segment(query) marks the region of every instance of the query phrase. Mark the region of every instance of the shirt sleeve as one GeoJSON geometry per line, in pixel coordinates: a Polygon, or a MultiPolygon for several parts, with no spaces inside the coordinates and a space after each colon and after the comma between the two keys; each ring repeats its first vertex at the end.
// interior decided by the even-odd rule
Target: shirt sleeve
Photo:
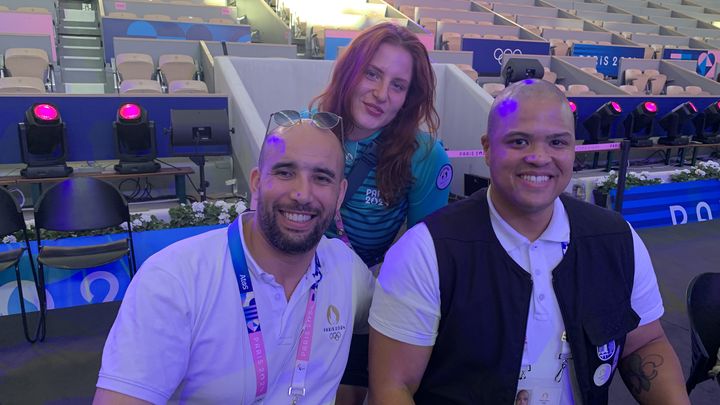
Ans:
{"type": "Polygon", "coordinates": [[[642,240],[630,225],[633,239],[635,268],[633,288],[631,298],[631,306],[641,318],[639,326],[647,324],[660,318],[664,314],[664,309],[656,277],[649,253],[642,240]]]}
{"type": "Polygon", "coordinates": [[[438,267],[433,241],[425,223],[420,223],[404,234],[395,245],[391,247],[386,256],[377,281],[370,313],[369,323],[377,331],[388,337],[406,343],[421,346],[434,346],[440,319],[440,297],[438,267]]]}
{"type": "Polygon", "coordinates": [[[121,393],[156,404],[164,404],[172,395],[184,376],[189,361],[191,333],[191,321],[187,295],[178,279],[163,268],[145,264],[132,281],[122,302],[118,315],[105,344],[103,352],[97,387],[121,393]]]}
{"type": "Polygon", "coordinates": [[[425,136],[419,136],[417,141],[421,144],[413,157],[413,175],[415,179],[409,194],[409,204],[407,220],[407,228],[412,227],[426,216],[440,208],[447,205],[453,173],[448,157],[441,142],[433,139],[425,134],[425,136]]]}

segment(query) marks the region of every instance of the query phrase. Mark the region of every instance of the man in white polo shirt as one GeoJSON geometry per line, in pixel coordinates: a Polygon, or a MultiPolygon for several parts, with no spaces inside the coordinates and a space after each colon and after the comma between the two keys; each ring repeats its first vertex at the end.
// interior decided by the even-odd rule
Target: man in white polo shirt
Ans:
{"type": "Polygon", "coordinates": [[[347,184],[343,177],[344,155],[341,144],[332,131],[334,117],[306,119],[275,118],[282,126],[269,134],[263,144],[259,165],[251,173],[251,188],[258,210],[243,214],[226,229],[218,229],[175,243],[148,259],[130,285],[105,346],[94,404],[186,403],[191,404],[332,404],[345,368],[353,333],[367,333],[367,317],[373,286],[373,277],[358,256],[340,241],[324,238],[323,234],[340,205],[347,184]]]}
{"type": "Polygon", "coordinates": [[[432,215],[406,233],[387,254],[379,276],[370,316],[370,404],[502,404],[523,403],[549,405],[581,403],[607,405],[609,384],[618,365],[628,388],[639,402],[650,404],[688,404],[679,362],[658,321],[664,311],[648,252],[633,229],[616,213],[561,195],[571,179],[575,144],[573,116],[565,96],[547,81],[527,80],[508,87],[495,100],[491,108],[487,134],[482,141],[492,180],[491,186],[432,215]]]}

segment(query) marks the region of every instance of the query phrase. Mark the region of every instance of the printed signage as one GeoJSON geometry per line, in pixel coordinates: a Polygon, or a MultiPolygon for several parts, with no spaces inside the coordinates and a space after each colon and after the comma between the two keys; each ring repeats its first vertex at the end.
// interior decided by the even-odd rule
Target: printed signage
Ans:
{"type": "MultiPolygon", "coordinates": [[[[642,228],[677,225],[693,222],[701,222],[715,219],[720,217],[720,180],[703,180],[677,183],[668,183],[629,188],[624,191],[622,215],[635,228],[642,228]]],[[[616,190],[611,190],[610,194],[613,205],[616,197],[616,190]]]]}
{"type": "Polygon", "coordinates": [[[473,52],[473,68],[481,76],[496,76],[500,74],[504,54],[512,54],[550,55],[550,46],[549,42],[535,41],[503,40],[476,38],[462,38],[462,51],[469,51],[473,52]]]}
{"type": "Polygon", "coordinates": [[[623,46],[613,45],[605,45],[585,44],[573,43],[571,55],[576,56],[597,57],[597,63],[596,70],[611,78],[617,78],[620,58],[643,58],[644,54],[644,49],[640,47],[623,46]]]}

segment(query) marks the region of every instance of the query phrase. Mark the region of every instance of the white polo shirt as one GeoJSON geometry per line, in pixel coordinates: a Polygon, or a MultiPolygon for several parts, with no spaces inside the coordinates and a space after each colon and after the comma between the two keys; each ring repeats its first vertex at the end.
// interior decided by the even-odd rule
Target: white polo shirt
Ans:
{"type": "MultiPolygon", "coordinates": [[[[119,392],[154,403],[221,404],[249,404],[255,402],[256,376],[238,288],[227,240],[227,229],[218,229],[177,242],[147,259],[130,285],[105,345],[97,387],[119,392]]],[[[306,380],[306,395],[300,399],[299,404],[332,404],[347,361],[352,333],[367,333],[367,319],[374,279],[360,258],[340,241],[323,237],[317,249],[323,277],[319,285],[310,359],[306,380]]],[[[259,267],[247,249],[243,237],[243,245],[255,294],[268,362],[269,380],[265,404],[290,403],[288,393],[302,322],[313,277],[314,262],[287,301],[281,284],[259,267]]]]}
{"type": "MultiPolygon", "coordinates": [[[[390,338],[414,345],[425,346],[434,346],[440,319],[440,294],[437,259],[431,234],[423,222],[408,231],[388,252],[380,272],[371,310],[369,322],[374,329],[390,338]]],[[[533,277],[533,286],[527,326],[526,346],[523,356],[523,365],[530,364],[532,371],[519,384],[519,389],[531,389],[541,381],[553,381],[561,365],[558,355],[562,348],[561,338],[564,327],[558,304],[552,285],[552,271],[561,261],[570,238],[570,228],[567,214],[559,198],[555,200],[552,219],[543,234],[535,241],[531,242],[512,228],[497,212],[488,193],[487,197],[492,227],[500,243],[512,259],[533,277]]],[[[660,318],[664,311],[655,275],[648,252],[641,239],[631,227],[634,246],[635,269],[631,305],[641,318],[640,326],[660,318]]],[[[560,386],[561,403],[572,403],[572,389],[566,368],[560,386]]]]}

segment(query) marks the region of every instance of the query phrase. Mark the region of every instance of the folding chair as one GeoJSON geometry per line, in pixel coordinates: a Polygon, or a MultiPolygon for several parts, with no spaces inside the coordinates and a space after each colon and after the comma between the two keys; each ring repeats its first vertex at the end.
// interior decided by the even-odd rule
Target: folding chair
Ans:
{"type": "MultiPolygon", "coordinates": [[[[717,353],[720,346],[720,273],[704,273],[695,277],[691,282],[687,291],[687,306],[691,329],[692,361],[691,369],[686,382],[686,389],[689,395],[696,385],[710,378],[708,371],[715,365],[717,353]]],[[[720,385],[720,376],[717,381],[720,385]]]]}
{"type": "Polygon", "coordinates": [[[11,249],[0,251],[0,272],[4,271],[12,267],[15,267],[16,280],[17,284],[23,329],[26,340],[31,343],[35,343],[42,333],[41,327],[44,328],[43,316],[44,318],[43,304],[45,301],[40,295],[44,296],[44,290],[40,291],[37,274],[35,268],[26,227],[21,208],[17,204],[11,193],[6,188],[0,188],[0,237],[12,234],[19,231],[23,231],[23,236],[25,243],[25,247],[11,249]],[[20,272],[20,260],[25,250],[28,254],[29,262],[39,303],[40,318],[34,336],[32,338],[29,328],[20,272]]]}
{"type": "Polygon", "coordinates": [[[38,264],[40,288],[44,290],[45,278],[45,266],[57,269],[74,270],[97,267],[121,260],[124,256],[128,256],[128,272],[131,278],[135,273],[136,266],[129,209],[124,196],[112,185],[104,181],[91,177],[72,177],[51,187],[39,198],[34,210],[36,233],[38,248],[38,264]],[[104,229],[123,224],[128,223],[127,237],[116,241],[92,245],[72,246],[43,246],[40,233],[41,229],[64,232],[73,232],[104,229]]]}

